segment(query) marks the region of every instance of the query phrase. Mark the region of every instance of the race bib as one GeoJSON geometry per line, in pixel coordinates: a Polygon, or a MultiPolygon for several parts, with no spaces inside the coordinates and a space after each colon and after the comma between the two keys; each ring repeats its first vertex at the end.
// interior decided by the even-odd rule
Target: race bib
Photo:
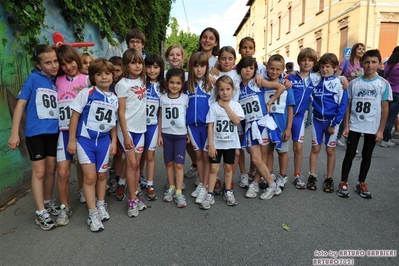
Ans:
{"type": "Polygon", "coordinates": [[[59,109],[59,126],[60,130],[65,130],[69,129],[70,118],[71,118],[73,110],[70,107],[70,106],[74,99],[71,98],[71,99],[60,100],[58,103],[59,109]]]}
{"type": "Polygon", "coordinates": [[[244,99],[240,100],[240,103],[244,111],[245,117],[246,122],[250,122],[256,120],[257,120],[263,117],[262,108],[261,108],[259,99],[257,95],[253,95],[255,96],[250,96],[244,99]]]}
{"type": "Polygon", "coordinates": [[[155,100],[151,100],[147,99],[147,104],[146,117],[147,115],[146,124],[149,125],[153,125],[157,124],[157,118],[159,106],[159,101],[155,100]]]}
{"type": "Polygon", "coordinates": [[[41,119],[59,119],[59,113],[57,101],[57,92],[49,89],[42,88],[38,88],[36,92],[36,97],[35,101],[37,110],[38,118],[41,119]]]}
{"type": "MultiPolygon", "coordinates": [[[[288,94],[285,90],[274,102],[270,107],[270,113],[284,113],[286,108],[286,104],[287,94],[288,94]]],[[[276,91],[274,90],[269,90],[264,92],[265,101],[266,101],[270,100],[274,95],[276,91]]]]}
{"type": "Polygon", "coordinates": [[[95,131],[102,132],[107,132],[111,130],[116,124],[116,107],[108,103],[100,101],[93,101],[90,108],[87,121],[87,125],[88,129],[95,131]]]}
{"type": "Polygon", "coordinates": [[[229,120],[217,120],[214,126],[214,135],[216,140],[219,141],[231,141],[235,140],[234,128],[235,128],[234,124],[229,120]]]}
{"type": "Polygon", "coordinates": [[[162,127],[165,128],[170,128],[174,127],[181,128],[186,127],[186,124],[185,117],[182,112],[181,112],[179,107],[175,106],[173,107],[164,107],[162,111],[163,118],[162,121],[162,127]]]}
{"type": "MultiPolygon", "coordinates": [[[[355,113],[358,120],[361,121],[372,123],[375,121],[375,117],[378,109],[376,105],[378,101],[366,101],[363,99],[353,99],[352,106],[352,110],[355,113]]],[[[378,104],[380,104],[379,101],[378,104]]]]}

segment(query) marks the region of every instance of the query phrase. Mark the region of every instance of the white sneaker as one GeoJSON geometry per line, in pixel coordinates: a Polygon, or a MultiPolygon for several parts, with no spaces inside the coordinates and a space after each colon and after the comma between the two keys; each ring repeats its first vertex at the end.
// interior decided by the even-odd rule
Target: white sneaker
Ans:
{"type": "Polygon", "coordinates": [[[392,142],[390,141],[392,140],[387,140],[389,141],[381,141],[379,145],[381,146],[379,147],[392,147],[396,146],[396,144],[392,142]]]}
{"type": "Polygon", "coordinates": [[[86,202],[83,192],[83,188],[82,188],[78,191],[77,196],[78,198],[81,203],[85,203],[86,202]]]}
{"type": "Polygon", "coordinates": [[[279,186],[281,190],[284,190],[284,186],[287,180],[287,176],[283,176],[280,174],[278,174],[276,181],[275,181],[278,186],[278,188],[279,186]]]}
{"type": "Polygon", "coordinates": [[[175,197],[175,202],[178,208],[183,208],[187,206],[186,199],[184,195],[182,194],[176,194],[175,197]]]}
{"type": "Polygon", "coordinates": [[[207,193],[207,189],[203,187],[200,190],[200,191],[197,197],[196,198],[195,202],[199,204],[203,202],[205,197],[207,193]]]}
{"type": "Polygon", "coordinates": [[[137,207],[139,211],[142,211],[146,209],[147,207],[141,200],[139,197],[138,200],[137,207]]]}
{"type": "Polygon", "coordinates": [[[225,200],[227,205],[230,206],[236,206],[237,204],[237,202],[234,196],[234,194],[232,190],[230,190],[224,193],[224,200],[225,200]]]}
{"type": "MultiPolygon", "coordinates": [[[[276,181],[276,177],[274,173],[271,173],[271,176],[274,181],[276,181]]],[[[265,180],[263,178],[262,176],[262,178],[265,183],[265,180]]]]}
{"type": "Polygon", "coordinates": [[[171,202],[173,199],[175,194],[175,190],[169,189],[164,193],[164,196],[163,201],[166,202],[171,202]]]}
{"type": "Polygon", "coordinates": [[[197,174],[197,177],[194,183],[195,183],[195,186],[198,186],[200,182],[199,176],[197,174]]]}
{"type": "Polygon", "coordinates": [[[107,209],[107,205],[105,202],[104,205],[98,206],[97,207],[98,213],[100,217],[101,221],[106,221],[110,219],[110,216],[107,209]]]}
{"type": "Polygon", "coordinates": [[[191,193],[191,196],[195,198],[199,196],[198,195],[200,191],[203,187],[203,184],[201,183],[199,183],[195,190],[191,193]]]}
{"type": "Polygon", "coordinates": [[[270,186],[260,195],[260,199],[262,199],[263,200],[272,198],[274,195],[278,195],[282,192],[280,188],[277,185],[277,188],[271,188],[270,186]]]}
{"type": "Polygon", "coordinates": [[[208,193],[209,194],[206,194],[205,198],[201,204],[200,207],[202,209],[210,209],[213,204],[215,203],[214,196],[208,193]]]}
{"type": "Polygon", "coordinates": [[[87,222],[90,227],[90,230],[93,232],[98,232],[104,230],[104,227],[102,223],[98,212],[94,212],[93,214],[89,215],[87,222]]]}
{"type": "Polygon", "coordinates": [[[249,187],[249,179],[248,174],[244,173],[245,174],[241,174],[241,179],[239,185],[242,188],[249,187]]]}
{"type": "Polygon", "coordinates": [[[72,212],[71,208],[69,208],[63,204],[62,203],[60,207],[61,211],[56,220],[57,225],[65,226],[66,225],[69,223],[69,217],[72,216],[72,212]]]}
{"type": "Polygon", "coordinates": [[[254,198],[256,197],[258,192],[259,192],[259,186],[255,186],[252,182],[249,186],[249,187],[245,195],[245,197],[250,198],[254,198]]]}
{"type": "Polygon", "coordinates": [[[343,143],[338,139],[336,142],[336,146],[341,147],[345,147],[345,144],[343,143]]]}
{"type": "Polygon", "coordinates": [[[127,213],[128,217],[137,217],[139,214],[138,203],[139,199],[137,198],[133,199],[128,199],[128,209],[127,213]]]}
{"type": "Polygon", "coordinates": [[[186,178],[190,178],[196,176],[194,175],[198,175],[198,171],[196,167],[194,167],[191,165],[189,169],[184,175],[186,178]]]}

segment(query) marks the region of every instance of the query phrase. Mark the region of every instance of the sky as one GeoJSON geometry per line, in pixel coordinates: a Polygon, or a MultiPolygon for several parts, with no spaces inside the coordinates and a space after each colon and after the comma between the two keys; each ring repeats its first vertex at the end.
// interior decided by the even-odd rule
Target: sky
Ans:
{"type": "Polygon", "coordinates": [[[235,38],[233,35],[243,18],[249,7],[245,5],[249,0],[203,0],[199,1],[195,0],[176,0],[172,5],[170,17],[175,17],[177,20],[181,30],[193,33],[200,35],[203,29],[207,27],[213,27],[220,33],[220,47],[228,45],[235,47],[235,38]],[[185,6],[186,15],[185,16],[184,7],[185,6]]]}

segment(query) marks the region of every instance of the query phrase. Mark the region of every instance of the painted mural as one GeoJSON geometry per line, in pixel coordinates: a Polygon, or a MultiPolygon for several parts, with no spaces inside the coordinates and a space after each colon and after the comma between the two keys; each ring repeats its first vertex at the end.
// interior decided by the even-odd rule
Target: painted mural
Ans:
{"type": "MultiPolygon", "coordinates": [[[[4,12],[0,5],[0,115],[0,194],[4,189],[18,186],[24,179],[29,178],[31,174],[30,163],[25,144],[24,139],[21,138],[21,144],[19,150],[10,150],[7,145],[8,140],[10,136],[13,110],[16,103],[15,97],[18,93],[25,79],[33,69],[33,65],[30,60],[31,55],[20,48],[17,42],[13,39],[12,30],[9,26],[4,12]]],[[[42,30],[41,36],[38,37],[42,43],[47,43],[52,44],[52,33],[59,32],[64,36],[65,42],[72,42],[76,41],[72,32],[68,27],[67,23],[62,19],[61,12],[53,2],[54,1],[46,0],[43,3],[46,9],[45,23],[49,28],[42,30]]],[[[96,57],[102,57],[109,58],[112,56],[122,56],[122,51],[126,49],[126,45],[122,44],[118,46],[111,46],[105,39],[101,39],[98,29],[94,26],[89,24],[85,28],[85,41],[95,43],[93,47],[78,49],[79,52],[88,52],[92,54],[96,57]]],[[[24,129],[21,126],[20,133],[22,138],[24,129]]],[[[21,125],[25,124],[22,121],[21,125]]]]}

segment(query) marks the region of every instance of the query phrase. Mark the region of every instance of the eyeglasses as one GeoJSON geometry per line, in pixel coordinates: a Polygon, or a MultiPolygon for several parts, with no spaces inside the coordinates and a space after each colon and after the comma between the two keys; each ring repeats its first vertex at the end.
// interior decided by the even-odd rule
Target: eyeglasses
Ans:
{"type": "Polygon", "coordinates": [[[130,40],[129,43],[132,44],[140,44],[143,42],[140,40],[130,40]]]}

